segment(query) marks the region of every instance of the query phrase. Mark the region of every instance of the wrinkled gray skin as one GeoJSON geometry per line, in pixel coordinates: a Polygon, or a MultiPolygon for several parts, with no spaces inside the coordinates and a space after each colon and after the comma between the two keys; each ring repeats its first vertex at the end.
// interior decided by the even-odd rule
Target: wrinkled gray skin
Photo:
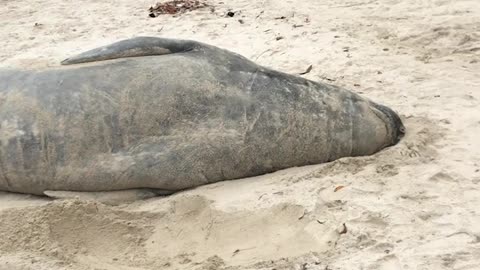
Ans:
{"type": "Polygon", "coordinates": [[[391,110],[344,89],[275,71],[258,65],[237,54],[198,42],[146,37],[139,37],[89,51],[64,61],[62,67],[38,71],[0,70],[0,190],[34,194],[46,194],[52,191],[79,191],[96,192],[143,189],[166,193],[224,180],[260,175],[289,167],[323,163],[343,157],[369,155],[398,142],[405,132],[399,116],[391,110]]]}

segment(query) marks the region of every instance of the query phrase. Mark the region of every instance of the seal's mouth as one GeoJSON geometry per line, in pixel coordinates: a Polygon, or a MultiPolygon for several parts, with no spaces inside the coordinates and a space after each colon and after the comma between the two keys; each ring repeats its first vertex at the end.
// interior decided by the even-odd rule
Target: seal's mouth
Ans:
{"type": "Polygon", "coordinates": [[[397,113],[396,113],[391,109],[385,106],[372,102],[371,101],[371,105],[375,111],[379,112],[378,116],[383,119],[386,125],[388,131],[391,136],[392,140],[392,145],[396,144],[405,136],[406,130],[400,118],[397,113]]]}

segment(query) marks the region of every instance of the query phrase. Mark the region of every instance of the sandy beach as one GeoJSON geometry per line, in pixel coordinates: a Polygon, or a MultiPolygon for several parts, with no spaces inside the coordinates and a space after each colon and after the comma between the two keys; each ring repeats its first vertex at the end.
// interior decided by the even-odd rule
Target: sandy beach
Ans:
{"type": "Polygon", "coordinates": [[[303,77],[344,87],[392,108],[400,114],[407,129],[407,135],[399,144],[368,157],[344,158],[330,163],[289,169],[251,178],[217,183],[168,196],[115,206],[93,201],[58,200],[19,194],[0,193],[0,269],[76,269],[230,269],[398,270],[480,270],[480,99],[480,2],[476,0],[372,0],[283,1],[279,0],[209,0],[206,7],[181,14],[150,17],[148,9],[157,2],[140,0],[71,1],[51,0],[0,0],[0,68],[41,68],[58,66],[63,59],[87,50],[123,39],[143,35],[197,40],[239,53],[259,64],[292,74],[301,73],[312,67],[303,77]]]}

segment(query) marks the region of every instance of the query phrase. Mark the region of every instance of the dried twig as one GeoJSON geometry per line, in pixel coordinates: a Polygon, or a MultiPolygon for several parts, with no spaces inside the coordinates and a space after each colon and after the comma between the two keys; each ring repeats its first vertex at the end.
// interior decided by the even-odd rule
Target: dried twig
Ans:
{"type": "Polygon", "coordinates": [[[271,50],[269,49],[268,49],[264,51],[258,55],[255,59],[255,61],[259,59],[262,55],[271,50]]]}
{"type": "Polygon", "coordinates": [[[257,19],[265,12],[263,10],[254,18],[257,19]]]}
{"type": "Polygon", "coordinates": [[[300,220],[304,218],[307,212],[308,211],[304,210],[303,214],[297,219],[300,220]]]}
{"type": "Polygon", "coordinates": [[[300,75],[304,75],[308,73],[312,70],[313,66],[311,65],[306,69],[307,70],[298,74],[300,75]]]}
{"type": "Polygon", "coordinates": [[[339,233],[341,236],[341,234],[345,234],[349,231],[348,230],[345,223],[343,223],[343,227],[342,229],[339,233]]]}
{"type": "Polygon", "coordinates": [[[171,0],[171,1],[160,3],[158,3],[154,6],[149,8],[149,13],[150,11],[149,17],[156,17],[162,14],[175,14],[182,13],[209,6],[205,2],[197,0],[171,0]]]}
{"type": "Polygon", "coordinates": [[[366,3],[362,2],[362,1],[358,3],[353,3],[345,5],[333,6],[329,8],[345,8],[357,6],[366,5],[377,2],[377,0],[372,0],[374,1],[370,1],[366,3]]]}
{"type": "Polygon", "coordinates": [[[257,247],[253,246],[255,247],[241,249],[237,249],[233,252],[232,257],[233,257],[239,253],[241,251],[254,249],[257,247]]]}

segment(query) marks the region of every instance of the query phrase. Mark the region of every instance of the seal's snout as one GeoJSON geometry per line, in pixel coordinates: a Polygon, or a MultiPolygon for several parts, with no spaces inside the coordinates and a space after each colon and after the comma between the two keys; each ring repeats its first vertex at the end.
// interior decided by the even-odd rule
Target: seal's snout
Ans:
{"type": "Polygon", "coordinates": [[[406,130],[398,114],[391,109],[385,106],[372,102],[372,107],[377,111],[378,111],[382,114],[381,118],[383,118],[386,124],[392,139],[392,145],[397,144],[404,136],[406,132],[406,130]]]}

